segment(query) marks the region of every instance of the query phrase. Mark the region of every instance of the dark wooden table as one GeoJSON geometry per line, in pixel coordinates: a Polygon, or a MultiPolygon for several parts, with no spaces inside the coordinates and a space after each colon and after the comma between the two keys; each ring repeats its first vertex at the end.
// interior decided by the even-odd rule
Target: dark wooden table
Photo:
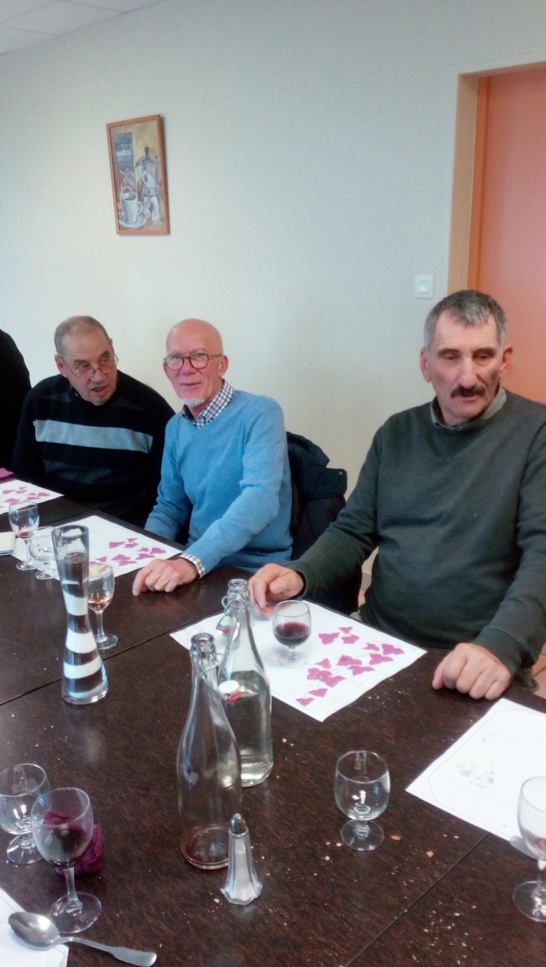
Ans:
{"type": "MultiPolygon", "coordinates": [[[[106,699],[88,707],[69,706],[61,700],[60,679],[66,617],[59,582],[38,582],[6,558],[0,560],[0,768],[17,761],[37,761],[46,768],[52,785],[78,784],[89,792],[106,840],[106,862],[102,875],[80,879],[80,887],[96,893],[104,904],[100,920],[87,932],[90,938],[158,951],[158,964],[167,967],[308,967],[403,967],[407,965],[483,967],[543,967],[546,929],[518,914],[510,899],[514,885],[535,875],[534,863],[502,841],[408,794],[405,787],[491,707],[448,691],[434,692],[430,684],[437,657],[430,653],[321,724],[275,699],[273,705],[275,769],[264,784],[244,792],[244,813],[249,825],[258,875],[264,884],[261,898],[245,908],[229,904],[220,892],[227,871],[199,872],[185,862],[179,850],[175,768],[176,750],[188,709],[191,677],[189,653],[166,633],[217,611],[229,577],[242,573],[226,568],[172,594],[131,595],[132,573],[120,578],[104,623],[121,638],[106,660],[110,689],[106,699]],[[333,774],[337,756],[351,748],[372,748],[388,761],[393,782],[390,804],[380,821],[386,831],[383,846],[372,854],[358,854],[341,845],[339,831],[344,821],[333,800],[333,774]]],[[[0,885],[26,908],[46,913],[64,883],[45,862],[18,868],[4,859],[0,863],[0,885]]],[[[69,967],[93,967],[102,954],[70,946],[69,967]]],[[[506,697],[542,711],[544,702],[513,686],[506,697]]],[[[74,516],[66,506],[50,507],[51,521],[74,516]]],[[[0,850],[7,844],[7,834],[0,834],[0,850]]]]}
{"type": "MultiPolygon", "coordinates": [[[[321,724],[278,701],[273,701],[275,767],[267,782],[244,793],[244,812],[250,829],[257,871],[264,884],[262,896],[247,908],[230,905],[220,892],[227,873],[194,871],[183,859],[178,844],[175,769],[175,752],[187,712],[190,688],[190,661],[187,651],[166,635],[108,659],[110,691],[105,701],[79,709],[62,703],[57,682],[0,707],[1,745],[5,761],[38,760],[47,770],[53,785],[76,784],[88,790],[105,835],[107,858],[103,874],[79,881],[103,900],[103,914],[88,936],[159,952],[158,962],[169,966],[247,967],[276,965],[338,967],[354,959],[357,966],[458,963],[434,958],[434,946],[424,930],[439,905],[456,904],[461,883],[472,882],[474,896],[490,910],[500,895],[527,948],[536,949],[536,934],[546,941],[545,931],[511,910],[511,890],[517,882],[533,872],[533,863],[500,841],[404,792],[407,785],[490,707],[449,692],[434,693],[429,685],[436,658],[429,654],[321,724]],[[371,748],[385,756],[392,773],[392,799],[381,821],[386,833],[383,847],[364,856],[339,845],[342,821],[333,800],[333,773],[337,755],[355,746],[371,748]],[[418,957],[408,956],[406,930],[418,957]],[[428,962],[419,960],[421,947],[430,947],[428,962]]],[[[45,912],[62,889],[62,882],[44,862],[25,868],[4,862],[0,884],[26,908],[45,912]]],[[[489,929],[489,948],[481,953],[502,964],[504,928],[497,916],[497,929],[489,929]]],[[[74,946],[68,955],[71,967],[92,967],[98,954],[74,946]]],[[[469,909],[465,925],[474,920],[474,946],[485,927],[479,912],[469,909]]],[[[514,688],[508,696],[540,708],[539,701],[514,688]]],[[[459,963],[483,967],[489,960],[462,956],[459,963]]],[[[443,945],[449,951],[450,931],[443,945]]]]}

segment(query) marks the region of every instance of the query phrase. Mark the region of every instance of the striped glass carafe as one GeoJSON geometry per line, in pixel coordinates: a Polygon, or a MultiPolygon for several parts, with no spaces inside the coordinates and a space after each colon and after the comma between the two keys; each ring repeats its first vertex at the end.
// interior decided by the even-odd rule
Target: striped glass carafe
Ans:
{"type": "Polygon", "coordinates": [[[89,533],[87,527],[74,523],[53,528],[52,537],[62,590],[67,613],[67,629],[63,660],[62,696],[65,701],[74,705],[84,705],[93,703],[104,697],[108,690],[108,681],[104,665],[91,628],[88,606],[89,533]]]}

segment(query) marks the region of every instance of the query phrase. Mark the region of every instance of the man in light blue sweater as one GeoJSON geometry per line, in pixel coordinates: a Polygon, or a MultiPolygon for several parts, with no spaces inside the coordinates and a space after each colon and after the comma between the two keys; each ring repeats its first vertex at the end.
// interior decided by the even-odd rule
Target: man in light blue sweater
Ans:
{"type": "Polygon", "coordinates": [[[164,369],[183,405],[183,410],[168,423],[157,503],[146,521],[146,528],[156,534],[187,544],[181,558],[153,562],[138,572],[133,585],[133,594],[148,590],[169,592],[204,575],[221,564],[231,564],[253,571],[270,559],[282,564],[291,559],[292,539],[290,532],[291,488],[286,436],[281,408],[273,399],[234,390],[223,378],[228,366],[220,334],[214,326],[201,320],[189,319],[176,324],[168,334],[164,369]]]}

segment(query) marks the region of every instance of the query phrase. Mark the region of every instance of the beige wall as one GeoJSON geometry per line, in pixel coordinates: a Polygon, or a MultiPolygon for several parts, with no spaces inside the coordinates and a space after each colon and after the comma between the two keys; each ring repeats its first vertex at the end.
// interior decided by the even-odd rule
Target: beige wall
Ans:
{"type": "Polygon", "coordinates": [[[235,385],[275,396],[284,407],[287,426],[320,442],[335,465],[348,467],[352,485],[374,430],[391,412],[430,398],[417,368],[422,322],[431,303],[413,298],[413,277],[417,272],[435,275],[435,299],[446,294],[457,82],[458,72],[546,59],[545,0],[479,0],[168,0],[163,4],[50,43],[0,58],[0,123],[2,158],[0,290],[3,304],[1,325],[18,339],[35,381],[52,373],[52,329],[65,316],[81,312],[96,315],[113,333],[122,367],[171,396],[160,366],[165,331],[174,321],[191,314],[208,318],[223,330],[235,385]],[[105,123],[154,113],[164,115],[172,229],[170,237],[120,237],[115,233],[105,123]]]}

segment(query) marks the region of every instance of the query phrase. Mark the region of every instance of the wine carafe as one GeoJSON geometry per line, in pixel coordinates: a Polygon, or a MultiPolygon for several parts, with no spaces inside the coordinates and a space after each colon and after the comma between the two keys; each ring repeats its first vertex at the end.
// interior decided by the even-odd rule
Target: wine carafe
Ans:
{"type": "Polygon", "coordinates": [[[194,866],[205,869],[219,868],[228,865],[229,847],[229,826],[232,815],[241,811],[241,771],[239,751],[232,729],[225,714],[224,705],[217,688],[218,665],[214,641],[210,634],[200,633],[192,637],[190,650],[193,676],[191,702],[187,720],[178,747],[177,764],[178,803],[180,818],[180,842],[183,855],[194,866]]]}
{"type": "Polygon", "coordinates": [[[104,697],[108,690],[108,681],[105,668],[91,628],[88,609],[89,532],[87,527],[75,523],[56,527],[52,530],[52,538],[67,615],[67,628],[63,660],[62,697],[68,704],[81,705],[93,703],[104,697]]]}

